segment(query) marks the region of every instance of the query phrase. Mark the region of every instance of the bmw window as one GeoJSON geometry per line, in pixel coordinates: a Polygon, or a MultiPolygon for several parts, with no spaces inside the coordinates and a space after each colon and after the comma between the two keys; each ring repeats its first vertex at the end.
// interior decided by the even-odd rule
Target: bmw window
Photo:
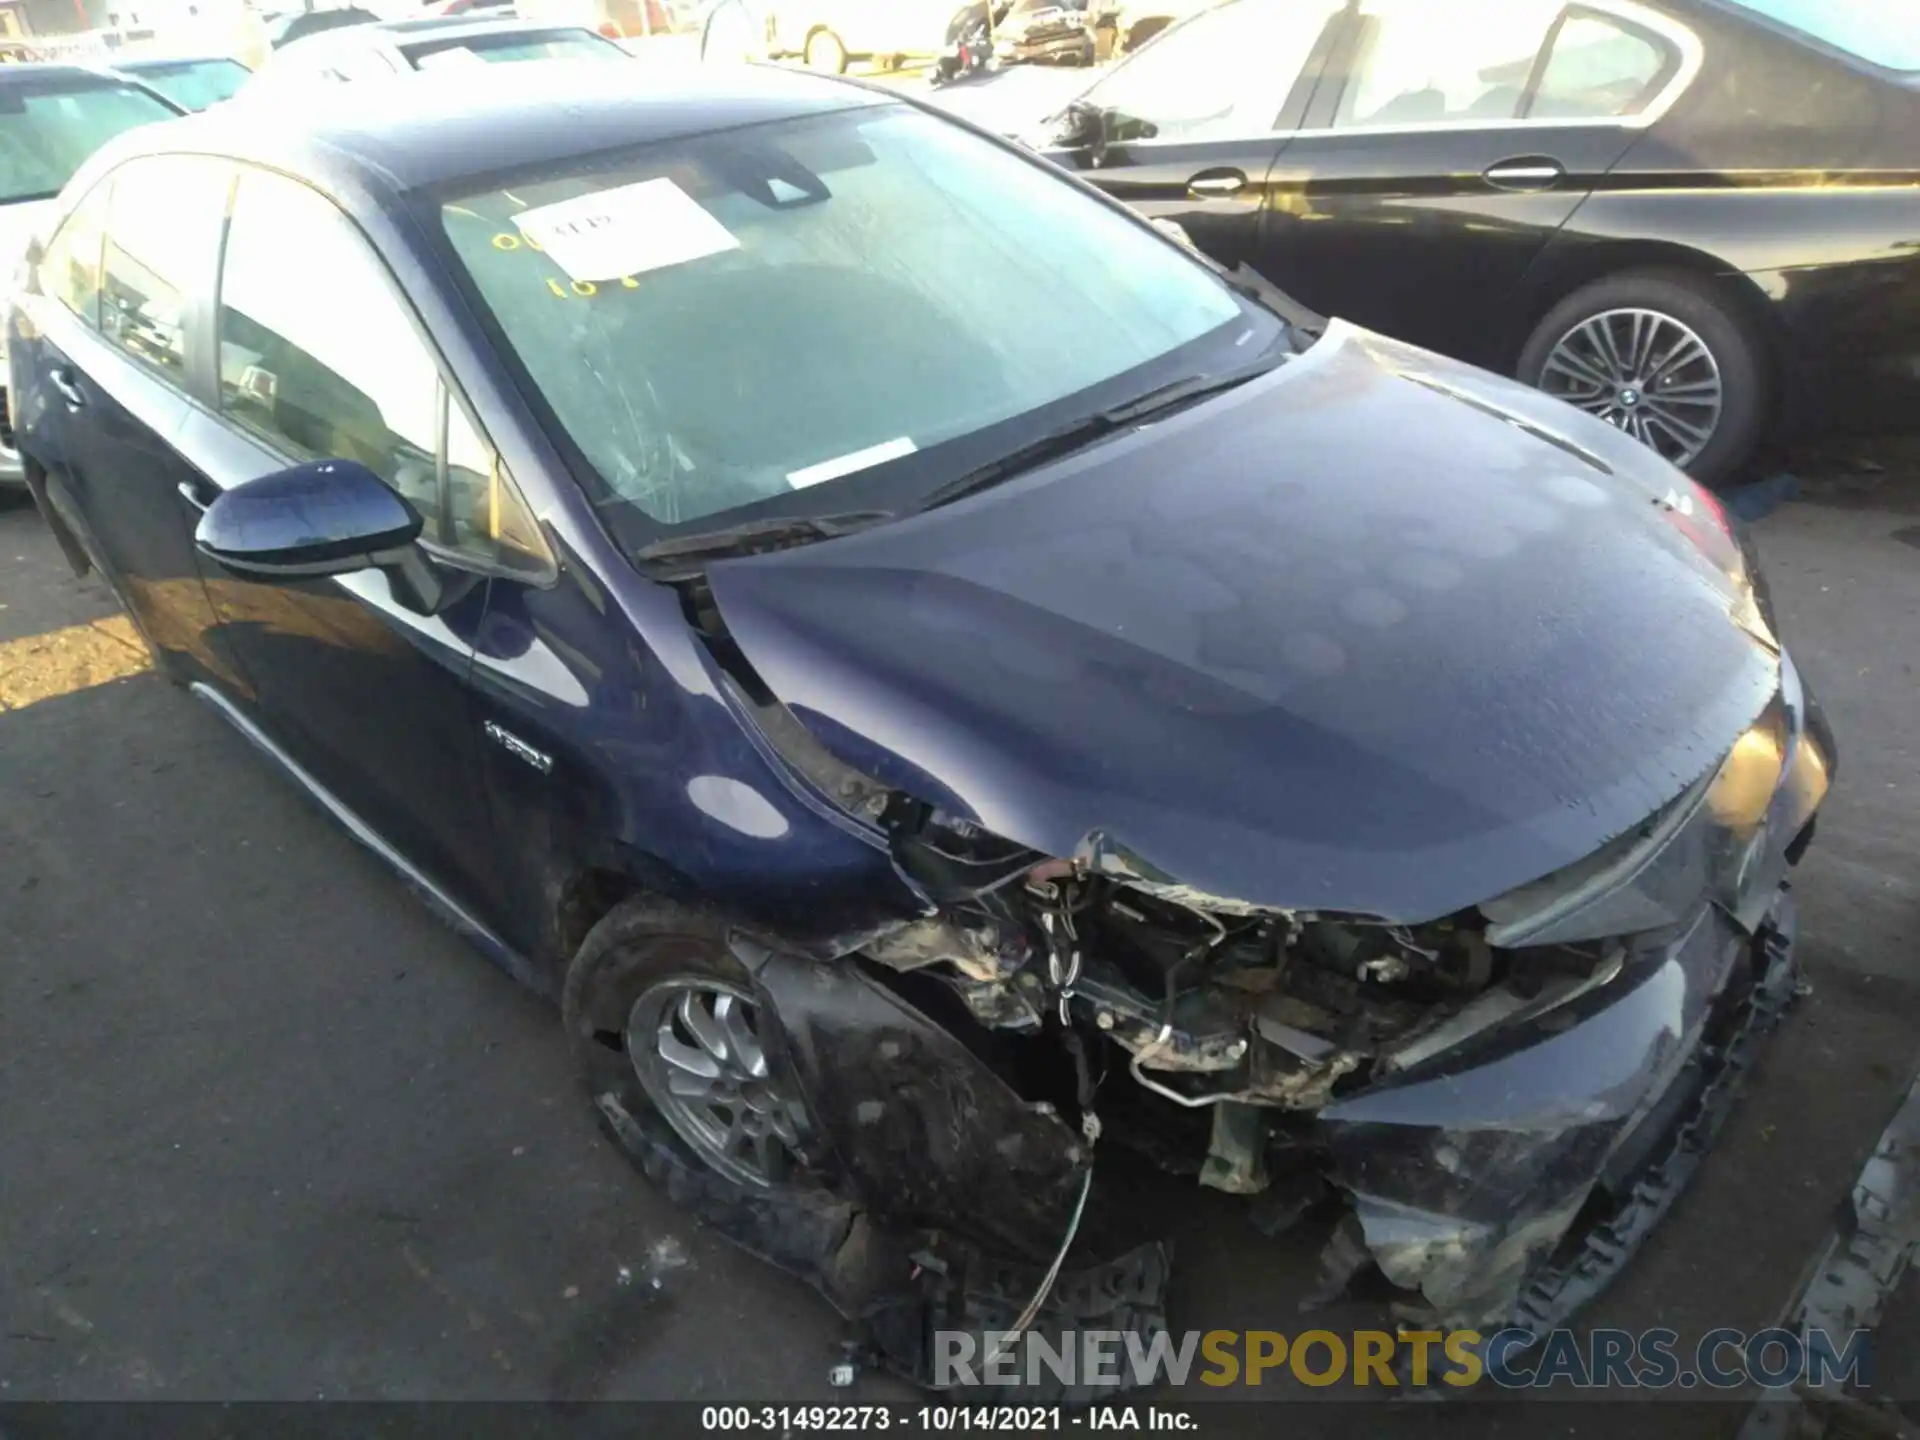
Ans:
{"type": "Polygon", "coordinates": [[[1202,140],[1257,135],[1274,129],[1293,87],[1339,5],[1328,0],[1290,0],[1285,5],[1243,0],[1207,10],[1162,36],[1094,85],[1084,98],[1088,104],[1106,107],[1115,118],[1118,139],[1202,140]]]}

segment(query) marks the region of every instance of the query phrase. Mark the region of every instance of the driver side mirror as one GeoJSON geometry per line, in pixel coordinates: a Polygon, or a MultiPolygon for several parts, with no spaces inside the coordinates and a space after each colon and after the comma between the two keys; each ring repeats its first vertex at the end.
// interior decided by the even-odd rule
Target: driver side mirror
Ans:
{"type": "Polygon", "coordinates": [[[402,602],[424,614],[436,614],[459,593],[417,543],[425,523],[413,505],[360,463],[337,459],[305,463],[265,475],[228,489],[209,505],[196,526],[195,543],[200,552],[231,572],[250,579],[275,582],[340,575],[371,568],[387,571],[402,602]]]}

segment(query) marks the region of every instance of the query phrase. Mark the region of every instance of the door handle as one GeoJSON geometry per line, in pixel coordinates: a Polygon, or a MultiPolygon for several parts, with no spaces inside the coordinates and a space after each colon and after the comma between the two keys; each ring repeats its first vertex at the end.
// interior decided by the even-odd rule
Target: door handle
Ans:
{"type": "Polygon", "coordinates": [[[181,481],[177,486],[177,493],[195,510],[204,513],[212,502],[201,497],[198,487],[191,481],[181,481]]]}
{"type": "Polygon", "coordinates": [[[73,377],[72,372],[65,367],[53,367],[48,372],[49,383],[69,406],[76,409],[84,407],[86,399],[73,377]]]}
{"type": "Polygon", "coordinates": [[[1522,157],[1497,163],[1483,172],[1483,178],[1490,184],[1498,188],[1514,190],[1542,190],[1551,188],[1566,177],[1565,167],[1548,157],[1522,157]]]}
{"type": "Polygon", "coordinates": [[[1248,182],[1245,174],[1237,171],[1217,171],[1194,176],[1188,183],[1188,190],[1191,195],[1201,198],[1222,198],[1232,196],[1244,188],[1248,182]]]}

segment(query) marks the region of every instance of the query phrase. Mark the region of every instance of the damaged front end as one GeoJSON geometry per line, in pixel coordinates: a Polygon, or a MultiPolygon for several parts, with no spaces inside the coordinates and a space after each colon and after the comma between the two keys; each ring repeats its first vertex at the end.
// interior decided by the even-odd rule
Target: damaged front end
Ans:
{"type": "Polygon", "coordinates": [[[714,564],[685,594],[731,712],[790,783],[886,854],[907,902],[835,946],[770,953],[757,975],[840,1173],[876,1234],[920,1236],[910,1274],[953,1273],[934,1234],[1020,1281],[990,1285],[991,1304],[920,1298],[916,1334],[962,1313],[1026,1329],[1059,1286],[1100,1289],[1066,1259],[1160,1274],[1088,1198],[1093,1157],[1123,1145],[1207,1186],[1248,1197],[1266,1231],[1339,1197],[1320,1293],[1329,1298],[1370,1267],[1398,1290],[1406,1324],[1549,1328],[1607,1283],[1684,1183],[1795,983],[1789,871],[1807,845],[1835,766],[1831,734],[1778,641],[1763,584],[1713,500],[1604,425],[1580,426],[1535,394],[1339,325],[1277,379],[1218,401],[1212,425],[1181,415],[979,500],[798,550],[714,564]],[[1416,476],[1398,438],[1413,427],[1447,473],[1416,476]],[[1277,451],[1299,472],[1338,465],[1339,486],[1274,479],[1277,451]]]}
{"type": "Polygon", "coordinates": [[[1835,765],[1830,733],[1784,656],[1779,693],[1713,769],[1646,821],[1577,864],[1473,907],[1422,923],[1244,904],[1187,888],[1097,832],[1070,857],[1046,856],[845,768],[767,695],[752,708],[784,760],[871,829],[925,913],[850,939],[842,962],[762,950],[755,962],[818,1120],[860,1202],[856,1275],[836,1256],[828,1292],[873,1324],[893,1361],[922,1381],[931,1331],[1106,1324],[1054,1293],[1128,1293],[1131,1314],[1159,1325],[1165,1252],[1077,1233],[1097,1148],[1125,1145],[1214,1189],[1262,1199],[1267,1220],[1336,1195],[1347,1203],[1324,1253],[1323,1300],[1372,1267],[1398,1290],[1401,1323],[1450,1328],[1553,1327],[1610,1281],[1691,1175],[1762,1038],[1795,993],[1793,908],[1785,877],[1806,846],[1835,765]],[[886,1250],[918,1284],[881,1283],[873,1256],[886,1250]],[[1086,1269],[1051,1278],[1074,1243],[1086,1269]]]}
{"type": "Polygon", "coordinates": [[[973,893],[948,889],[936,914],[868,943],[865,958],[898,971],[938,976],[981,1026],[1090,1048],[1080,1101],[1096,1112],[1111,1085],[1136,1084],[1168,1112],[1163,1128],[1130,1105],[1137,1129],[1106,1131],[1223,1191],[1256,1195],[1278,1183],[1297,1195],[1305,1173],[1344,1193],[1353,1209],[1327,1248],[1325,1281],[1336,1289],[1370,1262],[1406,1295],[1403,1319],[1458,1327],[1551,1326],[1598,1291],[1668,1204],[1716,1126],[1753,1045],[1793,995],[1793,911],[1784,876],[1805,845],[1832,772],[1832,742],[1788,663],[1782,694],[1713,771],[1656,816],[1578,866],[1461,913],[1416,926],[1352,916],[1262,910],[1195,893],[1149,871],[1101,836],[1071,859],[1035,859],[927,806],[892,830],[904,870],[926,880],[989,863],[1004,872],[973,893]],[[1208,1111],[1204,1132],[1175,1115],[1208,1111]]]}

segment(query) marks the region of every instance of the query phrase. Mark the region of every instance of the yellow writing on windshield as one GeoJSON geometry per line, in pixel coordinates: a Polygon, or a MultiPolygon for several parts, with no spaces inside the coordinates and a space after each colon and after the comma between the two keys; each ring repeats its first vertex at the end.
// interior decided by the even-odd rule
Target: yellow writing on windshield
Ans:
{"type": "MultiPolygon", "coordinates": [[[[547,277],[545,282],[549,292],[558,298],[592,298],[604,286],[618,285],[627,289],[639,288],[639,281],[629,274],[613,280],[599,282],[575,280],[564,282],[556,277],[547,277]]],[[[500,232],[493,235],[491,243],[495,249],[504,252],[527,249],[539,252],[543,249],[534,239],[509,232],[500,232]]]]}

